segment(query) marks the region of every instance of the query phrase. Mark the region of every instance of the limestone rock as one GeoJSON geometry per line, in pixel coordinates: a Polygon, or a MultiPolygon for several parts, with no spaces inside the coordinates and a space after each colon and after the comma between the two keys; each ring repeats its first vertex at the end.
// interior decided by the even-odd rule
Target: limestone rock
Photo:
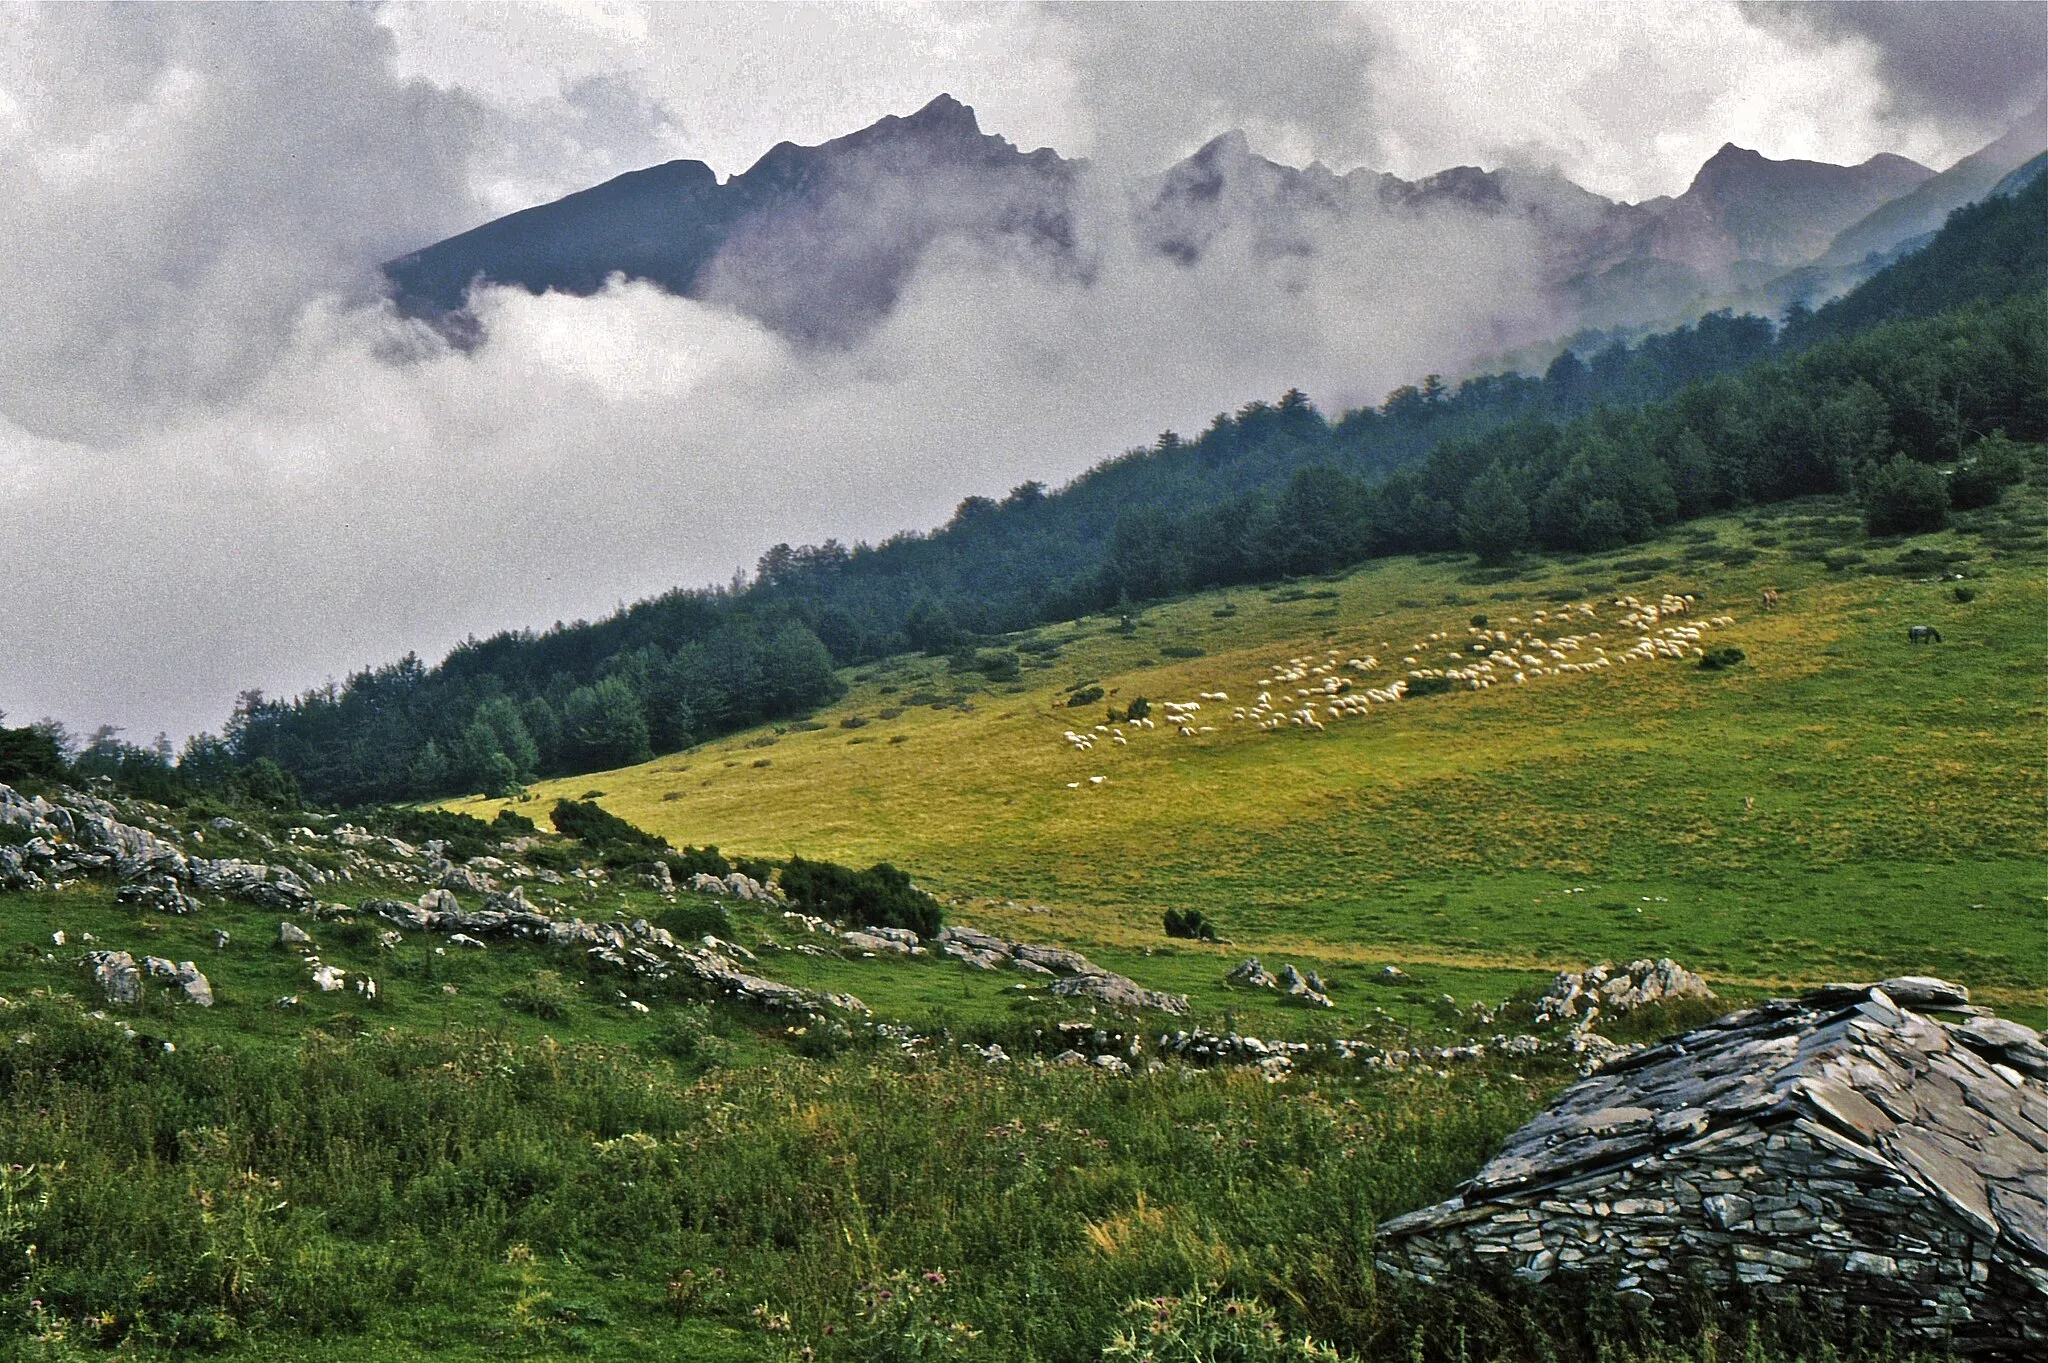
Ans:
{"type": "Polygon", "coordinates": [[[95,981],[110,1004],[133,1004],[140,1000],[143,976],[129,952],[121,951],[93,951],[86,954],[86,961],[92,969],[95,981]]]}
{"type": "Polygon", "coordinates": [[[1231,970],[1225,978],[1227,984],[1257,988],[1277,988],[1281,981],[1265,968],[1256,957],[1250,957],[1231,970]]]}
{"type": "Polygon", "coordinates": [[[1606,962],[1582,972],[1560,972],[1537,1004],[1536,1022],[1579,1019],[1594,1010],[1618,1016],[1650,1004],[1691,998],[1709,1000],[1715,997],[1704,979],[1667,958],[1638,960],[1620,968],[1606,962]]]}
{"type": "Polygon", "coordinates": [[[279,923],[278,936],[279,944],[289,949],[313,949],[314,943],[310,935],[293,923],[287,921],[279,923]]]}
{"type": "Polygon", "coordinates": [[[496,890],[496,882],[489,875],[465,866],[450,866],[439,874],[436,884],[439,889],[454,892],[465,892],[482,895],[496,890]]]}
{"type": "Polygon", "coordinates": [[[1188,1013],[1190,1004],[1187,996],[1161,992],[1142,987],[1125,977],[1097,967],[1090,972],[1056,979],[1052,987],[1053,993],[1062,997],[1091,999],[1126,1009],[1150,1009],[1177,1015],[1188,1013]]]}
{"type": "Polygon", "coordinates": [[[1330,1008],[1334,1005],[1321,990],[1311,985],[1291,963],[1284,966],[1276,984],[1291,997],[1312,1007],[1330,1008]]]}
{"type": "Polygon", "coordinates": [[[314,898],[305,883],[286,868],[232,859],[208,860],[193,857],[188,864],[192,884],[196,889],[277,911],[300,911],[311,906],[314,898]]]}
{"type": "Polygon", "coordinates": [[[174,979],[188,1002],[198,1007],[209,1008],[214,1005],[215,999],[209,980],[190,960],[178,963],[174,979]]]}
{"type": "Polygon", "coordinates": [[[145,908],[153,911],[182,916],[198,912],[203,908],[199,901],[185,892],[176,881],[167,876],[151,881],[137,882],[124,885],[116,892],[116,902],[145,908]]]}

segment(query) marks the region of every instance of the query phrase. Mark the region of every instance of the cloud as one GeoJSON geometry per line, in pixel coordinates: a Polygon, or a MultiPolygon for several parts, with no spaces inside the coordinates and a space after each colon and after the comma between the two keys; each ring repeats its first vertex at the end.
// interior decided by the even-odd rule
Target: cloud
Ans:
{"type": "Polygon", "coordinates": [[[474,212],[467,162],[481,123],[469,97],[394,77],[390,36],[356,8],[169,6],[14,8],[0,22],[0,227],[11,247],[0,259],[0,290],[17,303],[0,335],[0,409],[24,428],[45,434],[114,437],[195,402],[231,402],[260,370],[309,297],[324,293],[370,295],[369,262],[459,225],[474,212]]]}
{"type": "Polygon", "coordinates": [[[1911,0],[1898,3],[1845,3],[1840,0],[1822,0],[1816,3],[1746,5],[1745,12],[1758,24],[1784,32],[1812,48],[1852,42],[1872,49],[1891,113],[1902,120],[1928,120],[1965,125],[1982,138],[1993,135],[2012,119],[2041,104],[2048,75],[2048,5],[2036,0],[1911,0]]]}
{"type": "Polygon", "coordinates": [[[1254,5],[1057,5],[1049,11],[1064,28],[1068,60],[1076,72],[1075,97],[1089,118],[1088,154],[1119,172],[1156,172],[1220,133],[1242,129],[1267,154],[1300,166],[1317,157],[1348,168],[1374,150],[1367,75],[1375,47],[1365,10],[1316,2],[1254,5]]]}

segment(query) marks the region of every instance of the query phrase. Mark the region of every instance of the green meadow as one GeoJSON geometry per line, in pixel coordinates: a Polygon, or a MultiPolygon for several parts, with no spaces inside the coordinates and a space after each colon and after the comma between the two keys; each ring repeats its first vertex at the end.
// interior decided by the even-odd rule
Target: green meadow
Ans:
{"type": "MultiPolygon", "coordinates": [[[[1026,660],[1021,681],[997,686],[935,658],[908,655],[851,674],[849,695],[807,723],[752,731],[637,767],[538,785],[513,806],[538,817],[559,797],[585,796],[676,843],[902,865],[977,926],[1080,946],[1147,982],[1228,1007],[1221,971],[1246,953],[1316,964],[1342,980],[1391,964],[1442,971],[1481,994],[1595,960],[1669,955],[1740,992],[1916,971],[1956,977],[2022,1017],[2048,1006],[2048,883],[2044,883],[2042,621],[2048,618],[2048,519],[2038,487],[1939,535],[1871,542],[1847,502],[1813,501],[1712,521],[1615,553],[1485,572],[1463,556],[1383,561],[1341,576],[1195,597],[1001,639],[1026,660]],[[1745,662],[1720,672],[1663,660],[1383,705],[1315,731],[1262,732],[1230,717],[1287,658],[1380,657],[1361,685],[1383,684],[1433,631],[1459,642],[1475,614],[1499,629],[1584,600],[1599,613],[1571,628],[1626,640],[1615,597],[1692,593],[1699,604],[1682,623],[1734,616],[1702,642],[1742,649],[1745,662]],[[1159,729],[1080,753],[1061,738],[1141,695],[1157,705],[1220,691],[1191,739],[1159,729]],[[1232,942],[1209,949],[1167,942],[1160,919],[1171,908],[1199,908],[1232,942]],[[1908,644],[1911,624],[1936,626],[1941,644],[1908,644]],[[1100,702],[1071,705],[1081,687],[1102,689],[1100,702]]],[[[448,806],[487,817],[504,802],[472,800],[448,806]]]]}

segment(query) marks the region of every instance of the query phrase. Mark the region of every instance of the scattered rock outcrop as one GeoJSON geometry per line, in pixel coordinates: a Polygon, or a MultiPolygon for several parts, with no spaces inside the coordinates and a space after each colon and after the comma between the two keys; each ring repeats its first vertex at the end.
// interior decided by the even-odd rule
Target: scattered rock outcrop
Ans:
{"type": "Polygon", "coordinates": [[[1539,1024],[1550,1021],[1569,1021],[1583,1025],[1603,1014],[1621,1016],[1647,1005],[1688,999],[1711,1000],[1716,997],[1704,979],[1668,958],[1634,961],[1621,968],[1605,962],[1584,971],[1561,971],[1537,1002],[1536,1019],[1539,1024]]]}
{"type": "Polygon", "coordinates": [[[1024,973],[1052,977],[1052,992],[1063,997],[1087,999],[1126,1009],[1150,1009],[1178,1015],[1189,1011],[1187,996],[1148,989],[1121,975],[1099,966],[1077,951],[1054,945],[1011,942],[996,935],[962,925],[947,925],[933,939],[942,954],[980,969],[1012,968],[1024,973]]]}
{"type": "Polygon", "coordinates": [[[1958,1022],[1928,1016],[1915,1008],[1967,1008],[1967,991],[1936,979],[1909,977],[1876,985],[1833,986],[1796,1000],[1775,1000],[1623,1059],[1567,1090],[1448,1201],[1382,1225],[1377,1255],[1381,1269],[1430,1281],[1460,1265],[1485,1264],[1535,1282],[1572,1270],[1614,1274],[1620,1290],[1647,1300],[1673,1299],[1695,1281],[1714,1291],[1741,1288],[1835,1314],[1866,1308],[1908,1339],[1979,1355],[2040,1358],[2048,1340],[2048,1050],[2034,1031],[1976,1009],[1958,1022]]]}
{"type": "Polygon", "coordinates": [[[151,978],[165,980],[176,986],[186,1000],[200,1007],[212,1007],[214,999],[210,983],[192,961],[176,962],[153,956],[146,956],[142,967],[151,978]]]}
{"type": "Polygon", "coordinates": [[[1249,957],[1225,975],[1226,984],[1255,988],[1276,988],[1279,983],[1278,978],[1265,968],[1256,957],[1249,957]]]}
{"type": "Polygon", "coordinates": [[[86,953],[85,959],[106,999],[111,1004],[133,1004],[140,1001],[143,975],[130,953],[123,951],[93,951],[86,953]]]}

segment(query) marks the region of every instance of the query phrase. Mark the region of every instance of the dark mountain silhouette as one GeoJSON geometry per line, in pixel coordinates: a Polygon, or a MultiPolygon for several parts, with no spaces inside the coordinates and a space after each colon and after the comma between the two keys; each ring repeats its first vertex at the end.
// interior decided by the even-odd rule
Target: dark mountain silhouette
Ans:
{"type": "Polygon", "coordinates": [[[554,202],[512,214],[393,261],[384,267],[400,309],[464,331],[468,290],[478,281],[581,295],[596,293],[613,274],[652,282],[673,293],[725,303],[799,339],[848,341],[888,309],[925,247],[955,233],[985,245],[1065,256],[1074,244],[1070,195],[1075,166],[1048,149],[1024,154],[1005,139],[980,132],[972,110],[943,94],[909,117],[888,117],[859,132],[812,148],[779,143],[746,172],[720,185],[708,164],[684,159],[626,175],[554,202]]]}

